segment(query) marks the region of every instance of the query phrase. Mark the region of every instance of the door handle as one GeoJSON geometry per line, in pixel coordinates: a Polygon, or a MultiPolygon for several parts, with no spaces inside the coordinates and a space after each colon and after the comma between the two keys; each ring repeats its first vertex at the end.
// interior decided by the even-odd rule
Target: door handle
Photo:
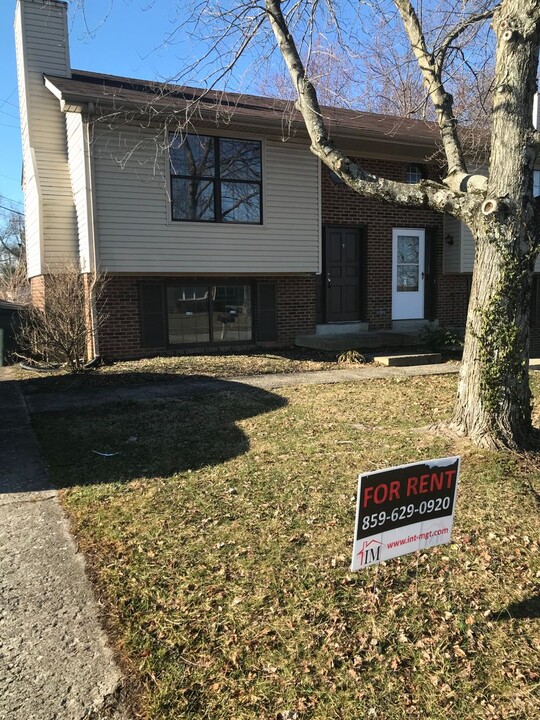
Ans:
{"type": "Polygon", "coordinates": [[[327,286],[330,287],[331,285],[331,277],[329,271],[327,274],[327,286]]]}
{"type": "Polygon", "coordinates": [[[421,274],[421,279],[424,280],[425,278],[425,274],[423,271],[421,274]]]}

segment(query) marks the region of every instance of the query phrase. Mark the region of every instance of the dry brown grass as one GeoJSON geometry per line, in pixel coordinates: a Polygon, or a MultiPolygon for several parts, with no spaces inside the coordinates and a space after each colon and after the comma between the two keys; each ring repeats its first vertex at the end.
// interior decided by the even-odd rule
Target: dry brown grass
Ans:
{"type": "MultiPolygon", "coordinates": [[[[185,400],[113,406],[69,415],[49,414],[36,418],[36,426],[55,481],[66,489],[62,498],[80,545],[88,557],[118,649],[139,689],[139,717],[159,720],[189,718],[249,720],[297,716],[301,720],[348,720],[352,718],[455,720],[531,719],[538,717],[540,581],[538,546],[538,499],[530,487],[540,487],[539,457],[483,452],[460,443],[463,469],[452,544],[398,559],[353,575],[349,571],[358,472],[456,452],[452,439],[417,431],[421,427],[449,417],[455,390],[455,377],[433,377],[286,389],[278,394],[252,390],[197,395],[185,400]],[[92,449],[121,453],[109,459],[94,455],[92,449]]],[[[537,375],[532,381],[538,399],[540,388],[537,375]]]]}
{"type": "Polygon", "coordinates": [[[256,350],[231,352],[226,354],[200,353],[179,356],[159,357],[108,364],[79,377],[75,378],[61,370],[45,374],[37,372],[32,372],[13,366],[16,378],[23,382],[23,388],[26,393],[61,391],[65,389],[139,385],[173,381],[188,376],[202,376],[227,378],[265,374],[307,372],[341,368],[343,364],[337,364],[336,354],[306,349],[291,348],[267,352],[256,350]]]}

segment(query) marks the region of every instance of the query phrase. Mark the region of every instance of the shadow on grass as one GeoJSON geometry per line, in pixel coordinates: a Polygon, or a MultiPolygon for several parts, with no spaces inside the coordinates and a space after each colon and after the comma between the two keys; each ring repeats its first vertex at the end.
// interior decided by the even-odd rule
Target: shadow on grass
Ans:
{"type": "Polygon", "coordinates": [[[242,384],[200,377],[190,378],[177,384],[172,393],[172,387],[163,387],[163,393],[149,394],[141,388],[140,397],[131,389],[132,398],[93,404],[93,392],[86,392],[87,408],[78,391],[70,398],[78,404],[69,403],[61,410],[56,410],[55,397],[51,395],[48,412],[45,404],[33,416],[33,423],[48,462],[52,482],[58,487],[104,483],[122,483],[144,478],[167,478],[174,474],[218,465],[246,452],[249,448],[249,440],[237,422],[279,409],[286,404],[286,400],[274,393],[242,384]]]}
{"type": "Polygon", "coordinates": [[[174,372],[168,371],[161,361],[175,360],[175,355],[154,357],[132,362],[153,366],[152,369],[124,369],[125,365],[129,365],[130,361],[114,363],[96,370],[78,374],[68,374],[58,371],[39,374],[18,369],[19,377],[23,391],[27,396],[38,393],[59,392],[94,388],[129,387],[151,384],[177,382],[189,377],[195,377],[194,369],[199,359],[202,364],[202,372],[209,376],[228,376],[271,374],[275,372],[289,372],[287,361],[291,361],[291,366],[294,370],[294,363],[315,362],[331,368],[336,366],[336,353],[301,348],[271,349],[262,348],[258,350],[227,352],[225,357],[233,363],[228,366],[219,361],[223,358],[215,352],[178,356],[179,365],[174,372]],[[261,370],[258,359],[270,358],[284,361],[284,365],[261,370]],[[234,366],[235,357],[239,360],[235,370],[234,366]],[[120,366],[120,371],[115,371],[115,365],[120,366]],[[212,368],[212,362],[215,357],[216,362],[212,368]],[[187,361],[183,366],[182,361],[187,361]]]}
{"type": "Polygon", "coordinates": [[[502,609],[496,613],[492,613],[491,618],[492,620],[503,621],[511,619],[536,619],[540,618],[540,593],[519,602],[513,603],[502,609]]]}

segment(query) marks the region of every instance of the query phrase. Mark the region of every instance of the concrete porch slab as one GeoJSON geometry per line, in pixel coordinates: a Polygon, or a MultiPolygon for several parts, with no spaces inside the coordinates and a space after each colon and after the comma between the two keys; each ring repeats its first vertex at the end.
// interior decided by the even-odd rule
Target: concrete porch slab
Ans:
{"type": "Polygon", "coordinates": [[[313,335],[297,336],[295,342],[296,346],[334,352],[343,352],[349,350],[357,350],[362,351],[386,348],[403,347],[411,348],[419,345],[417,333],[410,333],[390,331],[373,331],[331,335],[313,335]]]}

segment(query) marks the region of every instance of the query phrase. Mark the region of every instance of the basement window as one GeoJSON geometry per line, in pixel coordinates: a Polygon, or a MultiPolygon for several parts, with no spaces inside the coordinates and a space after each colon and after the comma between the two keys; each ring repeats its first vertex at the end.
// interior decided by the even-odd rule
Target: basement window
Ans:
{"type": "Polygon", "coordinates": [[[167,288],[167,305],[168,339],[170,345],[174,345],[250,341],[252,337],[252,322],[251,289],[250,285],[208,285],[204,284],[190,285],[169,284],[167,288]]]}

